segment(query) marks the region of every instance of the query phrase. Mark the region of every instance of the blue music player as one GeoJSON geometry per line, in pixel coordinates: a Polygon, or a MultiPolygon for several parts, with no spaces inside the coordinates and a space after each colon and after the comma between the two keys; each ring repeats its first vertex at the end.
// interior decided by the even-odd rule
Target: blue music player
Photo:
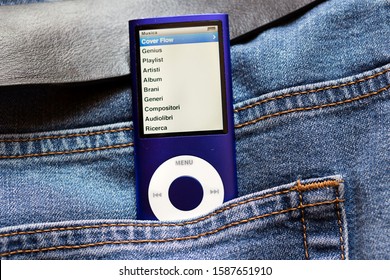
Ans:
{"type": "Polygon", "coordinates": [[[233,114],[228,21],[228,16],[224,14],[210,14],[135,20],[129,22],[130,34],[130,49],[132,84],[137,202],[138,218],[150,220],[180,220],[192,218],[206,214],[226,201],[236,197],[237,193],[233,114]]]}

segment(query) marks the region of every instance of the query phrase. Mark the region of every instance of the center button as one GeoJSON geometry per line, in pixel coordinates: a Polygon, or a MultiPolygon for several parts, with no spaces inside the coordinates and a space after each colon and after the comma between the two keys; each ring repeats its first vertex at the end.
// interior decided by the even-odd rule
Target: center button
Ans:
{"type": "Polygon", "coordinates": [[[169,188],[169,198],[172,204],[178,209],[184,211],[189,211],[194,209],[199,206],[203,198],[203,188],[199,181],[192,177],[188,176],[181,176],[174,180],[171,184],[169,188]]]}

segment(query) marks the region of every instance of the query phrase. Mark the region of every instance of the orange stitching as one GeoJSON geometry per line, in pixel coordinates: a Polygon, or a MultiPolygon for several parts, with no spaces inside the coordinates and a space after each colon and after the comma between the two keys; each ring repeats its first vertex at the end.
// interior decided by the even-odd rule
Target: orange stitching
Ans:
{"type": "Polygon", "coordinates": [[[184,226],[198,223],[228,210],[254,201],[288,193],[293,190],[291,189],[282,191],[269,194],[252,198],[246,200],[231,204],[221,209],[215,211],[206,216],[199,218],[195,220],[178,223],[148,223],[144,224],[140,223],[118,223],[95,225],[78,226],[72,227],[54,228],[41,230],[29,231],[8,233],[4,234],[0,234],[0,238],[18,235],[30,234],[51,232],[56,231],[78,230],[87,229],[93,229],[105,227],[158,227],[169,227],[184,226]]]}
{"type": "MultiPolygon", "coordinates": [[[[230,204],[223,208],[217,210],[213,212],[206,216],[199,218],[195,220],[178,223],[150,223],[146,224],[138,223],[116,223],[95,225],[75,226],[55,228],[35,230],[33,231],[24,231],[0,234],[0,238],[5,237],[20,235],[42,233],[52,232],[57,231],[80,230],[85,229],[93,229],[105,227],[163,227],[167,227],[184,226],[198,223],[214,216],[241,205],[267,198],[288,193],[296,190],[296,186],[287,190],[277,192],[255,197],[242,201],[236,203],[230,204]]],[[[329,187],[335,187],[339,185],[339,181],[331,180],[327,180],[322,182],[318,182],[318,184],[329,184],[329,187]],[[335,186],[334,182],[338,182],[335,186]]],[[[300,184],[304,186],[306,184],[300,184]]]]}
{"type": "Polygon", "coordinates": [[[76,245],[65,245],[34,249],[28,249],[18,250],[2,253],[1,252],[0,257],[11,256],[11,255],[27,253],[33,253],[51,251],[63,249],[78,249],[98,246],[107,245],[133,244],[146,243],[163,243],[167,242],[180,241],[191,240],[210,235],[215,234],[221,231],[232,227],[250,222],[256,220],[275,215],[288,213],[302,208],[318,206],[323,205],[328,205],[344,201],[345,200],[335,199],[334,200],[319,202],[282,210],[256,216],[227,224],[216,229],[198,234],[196,235],[180,237],[163,239],[156,239],[134,240],[108,241],[76,245]]]}
{"type": "MultiPolygon", "coordinates": [[[[305,221],[305,217],[304,210],[305,209],[301,208],[301,221],[303,229],[303,238],[305,254],[305,259],[308,260],[309,258],[308,250],[307,237],[307,229],[305,221]]],[[[299,191],[299,202],[300,200],[299,206],[302,206],[303,204],[303,199],[301,189],[303,188],[301,184],[300,180],[298,180],[296,189],[299,191]]]]}
{"type": "Polygon", "coordinates": [[[54,152],[50,152],[31,154],[22,155],[6,156],[0,156],[0,159],[14,159],[30,157],[42,156],[53,155],[59,155],[70,154],[87,152],[104,150],[117,148],[121,148],[133,146],[133,143],[127,143],[123,144],[107,146],[93,148],[89,148],[77,150],[62,151],[54,152]]]}
{"type": "Polygon", "coordinates": [[[300,191],[305,191],[319,188],[330,187],[338,187],[339,185],[342,181],[340,180],[327,181],[317,182],[302,184],[301,185],[300,180],[298,180],[297,185],[293,189],[302,192],[300,191]]]}
{"type": "MultiPolygon", "coordinates": [[[[344,246],[343,233],[341,218],[340,210],[338,202],[334,205],[336,206],[336,211],[338,219],[339,230],[340,236],[340,242],[341,256],[341,260],[345,260],[344,246]]],[[[336,199],[340,198],[339,197],[339,193],[337,187],[336,189],[336,199]]]]}
{"type": "Polygon", "coordinates": [[[331,89],[335,89],[343,87],[352,85],[372,79],[384,74],[390,71],[390,69],[387,69],[383,71],[367,77],[354,81],[337,85],[329,86],[324,87],[316,89],[302,91],[293,93],[289,93],[279,96],[273,97],[259,101],[253,103],[236,109],[235,108],[234,112],[237,112],[252,108],[267,102],[285,98],[311,93],[328,90],[331,89]]]}
{"type": "Polygon", "coordinates": [[[361,95],[360,96],[345,100],[327,104],[319,105],[308,107],[306,107],[291,109],[271,114],[265,115],[259,118],[250,121],[235,125],[235,128],[241,128],[245,126],[250,125],[269,118],[278,116],[294,112],[303,111],[307,111],[311,110],[324,108],[343,104],[348,103],[362,99],[378,94],[389,89],[390,85],[386,85],[388,86],[382,88],[377,91],[361,95]]]}
{"type": "Polygon", "coordinates": [[[96,135],[119,132],[132,130],[134,128],[129,127],[125,127],[125,128],[114,129],[110,130],[105,130],[93,132],[80,133],[74,134],[51,136],[45,136],[34,138],[28,138],[8,139],[0,139],[0,142],[12,143],[13,142],[24,142],[37,141],[51,139],[59,139],[75,137],[91,136],[96,135]]]}

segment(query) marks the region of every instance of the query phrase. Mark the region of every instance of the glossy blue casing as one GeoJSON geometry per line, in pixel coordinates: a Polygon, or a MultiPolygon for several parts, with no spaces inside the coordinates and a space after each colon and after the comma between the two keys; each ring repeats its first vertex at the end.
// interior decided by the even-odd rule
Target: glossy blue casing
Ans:
{"type": "MultiPolygon", "coordinates": [[[[133,20],[129,22],[130,40],[130,51],[132,86],[133,120],[134,130],[136,184],[137,192],[137,214],[139,219],[148,220],[157,220],[148,202],[148,189],[151,177],[157,168],[167,160],[173,157],[181,155],[191,155],[202,158],[211,164],[218,172],[222,180],[224,187],[224,201],[232,199],[237,196],[237,186],[235,154],[234,128],[232,94],[229,33],[228,22],[228,16],[225,14],[207,14],[203,15],[196,15],[167,17],[133,20]],[[213,134],[153,137],[141,137],[140,129],[141,123],[139,118],[140,114],[138,105],[140,96],[141,95],[137,69],[138,65],[137,48],[139,48],[139,44],[136,40],[136,33],[137,27],[147,25],[156,25],[157,29],[159,25],[170,23],[201,22],[203,21],[221,21],[222,27],[223,59],[223,63],[226,100],[226,111],[227,133],[213,134]]],[[[198,114],[202,114],[201,107],[198,114]]]]}

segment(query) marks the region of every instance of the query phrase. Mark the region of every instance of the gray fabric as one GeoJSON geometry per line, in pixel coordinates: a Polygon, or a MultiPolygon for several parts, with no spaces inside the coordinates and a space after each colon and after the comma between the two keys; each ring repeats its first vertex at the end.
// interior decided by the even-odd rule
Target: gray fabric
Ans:
{"type": "Polygon", "coordinates": [[[136,18],[188,14],[221,12],[230,14],[230,36],[234,38],[296,10],[314,1],[310,0],[238,0],[234,1],[218,0],[209,1],[203,0],[184,1],[180,0],[115,0],[111,1],[103,0],[75,0],[0,7],[0,85],[48,83],[61,83],[93,80],[121,76],[129,74],[128,20],[136,18]]]}

